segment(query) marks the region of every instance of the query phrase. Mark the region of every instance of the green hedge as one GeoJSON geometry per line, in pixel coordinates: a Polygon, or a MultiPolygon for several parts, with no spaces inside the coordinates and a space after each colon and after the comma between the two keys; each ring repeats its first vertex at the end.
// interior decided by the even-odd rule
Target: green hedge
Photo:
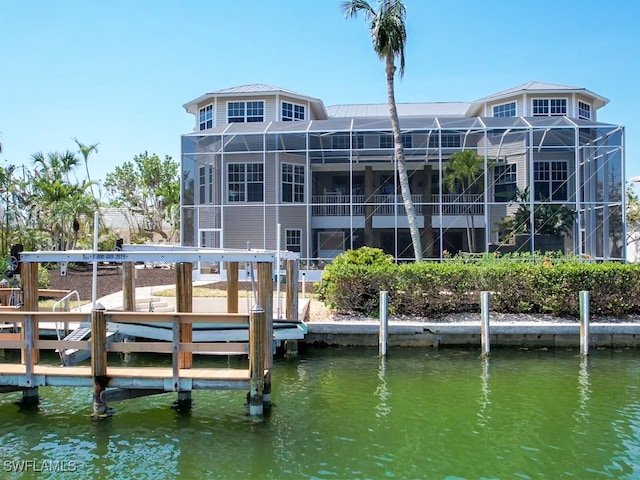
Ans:
{"type": "Polygon", "coordinates": [[[578,291],[585,290],[590,292],[590,310],[593,315],[621,316],[640,313],[640,265],[631,264],[586,262],[581,258],[547,255],[520,255],[500,257],[489,255],[474,259],[463,257],[445,260],[441,263],[430,262],[395,264],[392,258],[376,248],[363,247],[340,255],[326,268],[318,288],[319,297],[338,312],[367,314],[376,317],[379,307],[379,291],[389,291],[389,309],[391,314],[428,317],[464,312],[479,312],[480,291],[491,291],[490,309],[495,312],[508,313],[546,313],[561,316],[579,317],[578,291]]]}

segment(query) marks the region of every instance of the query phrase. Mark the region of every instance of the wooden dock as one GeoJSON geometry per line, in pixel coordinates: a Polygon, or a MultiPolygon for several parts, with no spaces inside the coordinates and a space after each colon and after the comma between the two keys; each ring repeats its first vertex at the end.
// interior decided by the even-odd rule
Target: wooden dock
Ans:
{"type": "MultiPolygon", "coordinates": [[[[178,408],[190,408],[191,392],[197,389],[224,390],[245,390],[249,392],[249,414],[262,416],[265,406],[270,406],[271,372],[273,361],[273,267],[275,251],[232,251],[193,249],[176,249],[168,252],[101,252],[97,254],[61,252],[25,252],[21,254],[24,303],[21,310],[0,310],[0,322],[18,326],[20,333],[0,333],[0,349],[20,349],[21,363],[0,363],[0,392],[23,391],[23,402],[38,402],[38,386],[66,387],[94,387],[93,411],[96,418],[111,414],[108,402],[170,392],[178,392],[178,408]],[[94,310],[90,312],[37,312],[37,264],[42,261],[114,261],[123,263],[123,304],[135,307],[135,282],[132,273],[133,261],[158,258],[176,263],[176,288],[177,312],[146,312],[94,310]],[[224,261],[228,266],[228,296],[227,313],[192,313],[192,261],[224,261]],[[168,341],[107,342],[107,325],[123,325],[128,324],[171,324],[172,340],[168,341]],[[228,325],[247,325],[249,331],[248,342],[193,342],[193,324],[228,325]],[[247,314],[238,314],[238,262],[252,262],[257,272],[256,306],[247,314]],[[109,352],[146,352],[171,354],[172,367],[128,367],[108,365],[109,352]],[[91,323],[91,340],[51,340],[38,338],[39,324],[46,323],[91,323]],[[91,349],[91,366],[55,366],[39,364],[39,352],[43,349],[72,349],[91,349]],[[192,368],[192,356],[195,352],[216,355],[239,355],[247,357],[247,368],[192,368]]],[[[297,288],[287,288],[287,312],[297,322],[297,288]]],[[[297,257],[289,253],[294,258],[286,258],[288,279],[297,278],[297,257]]]]}

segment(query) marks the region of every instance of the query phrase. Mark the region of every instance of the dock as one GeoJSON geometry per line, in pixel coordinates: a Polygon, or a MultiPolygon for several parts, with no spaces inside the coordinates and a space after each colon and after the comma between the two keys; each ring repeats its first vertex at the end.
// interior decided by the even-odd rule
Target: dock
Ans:
{"type": "MultiPolygon", "coordinates": [[[[229,250],[186,248],[168,250],[95,252],[21,252],[21,274],[24,300],[21,309],[0,310],[0,324],[17,325],[19,333],[0,333],[0,349],[20,349],[21,363],[0,363],[0,393],[22,391],[24,403],[38,403],[40,386],[93,388],[93,416],[98,419],[113,414],[109,402],[171,392],[178,394],[176,406],[181,409],[189,409],[191,405],[191,391],[199,389],[248,391],[249,415],[260,416],[271,404],[271,370],[273,366],[274,334],[273,293],[273,266],[277,256],[285,261],[288,280],[298,278],[298,254],[260,250],[229,250]],[[88,312],[38,312],[37,268],[39,262],[94,262],[98,261],[120,262],[123,267],[123,304],[126,311],[92,310],[88,312]],[[137,261],[175,262],[176,278],[176,312],[136,312],[134,266],[137,261]],[[193,312],[192,275],[193,263],[199,261],[223,261],[227,268],[227,313],[193,312]],[[171,367],[128,367],[108,365],[108,354],[112,352],[139,352],[164,353],[171,356],[171,367]],[[67,350],[65,349],[90,350],[91,366],[54,366],[39,364],[39,354],[42,349],[67,350]],[[250,264],[257,274],[254,304],[248,313],[238,313],[238,263],[250,264]],[[42,339],[39,334],[40,326],[48,323],[87,324],[91,334],[88,340],[42,339]],[[108,333],[143,326],[150,328],[160,325],[168,337],[163,340],[149,339],[133,342],[107,342],[108,333]],[[194,326],[242,326],[247,334],[241,341],[194,339],[194,326]],[[239,355],[247,359],[245,368],[193,368],[193,353],[213,355],[239,355]]],[[[297,282],[289,280],[286,291],[286,321],[298,324],[298,293],[297,282]]]]}

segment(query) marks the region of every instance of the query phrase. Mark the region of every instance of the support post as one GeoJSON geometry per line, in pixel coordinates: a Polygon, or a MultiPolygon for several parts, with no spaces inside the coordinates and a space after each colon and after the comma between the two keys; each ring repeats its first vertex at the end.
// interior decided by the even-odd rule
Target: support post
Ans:
{"type": "Polygon", "coordinates": [[[489,295],[490,295],[488,291],[482,291],[480,295],[481,319],[481,351],[482,355],[489,355],[490,351],[490,332],[489,321],[490,317],[489,310],[489,295]]]}
{"type": "MultiPolygon", "coordinates": [[[[192,274],[193,264],[190,262],[181,262],[176,265],[176,312],[192,312],[192,274]]],[[[179,329],[180,343],[192,343],[192,324],[179,322],[179,329]]],[[[178,397],[176,407],[181,410],[188,410],[191,405],[191,391],[178,391],[178,397]]],[[[192,368],[193,358],[192,352],[185,352],[178,350],[178,367],[182,369],[192,368]]]]}
{"type": "Polygon", "coordinates": [[[107,369],[106,330],[106,320],[104,310],[93,310],[91,313],[91,368],[94,385],[93,406],[93,413],[94,417],[98,417],[108,415],[109,411],[107,404],[102,401],[101,396],[106,389],[108,384],[107,369]]]}
{"type": "MultiPolygon", "coordinates": [[[[298,305],[299,301],[298,294],[298,276],[299,264],[297,260],[289,259],[286,263],[286,319],[292,322],[298,322],[298,305]]],[[[294,339],[285,341],[285,349],[287,357],[296,357],[298,353],[298,341],[294,339]]]]}
{"type": "Polygon", "coordinates": [[[264,354],[264,331],[266,322],[265,311],[258,305],[252,307],[250,313],[249,336],[249,359],[250,381],[249,404],[249,412],[251,416],[259,416],[263,415],[264,407],[264,389],[265,385],[264,354]]]}
{"type": "Polygon", "coordinates": [[[273,363],[273,267],[272,263],[262,262],[257,262],[258,292],[258,302],[264,311],[265,319],[262,339],[263,347],[263,367],[266,372],[264,382],[263,402],[268,408],[271,404],[271,379],[270,374],[273,363]]]}
{"type": "Polygon", "coordinates": [[[590,296],[589,291],[580,291],[579,294],[580,316],[580,355],[589,355],[589,334],[590,312],[590,296]]]}
{"type": "Polygon", "coordinates": [[[226,266],[227,270],[227,313],[238,313],[238,288],[239,262],[227,262],[226,266]]]}
{"type": "MultiPolygon", "coordinates": [[[[21,274],[23,285],[23,302],[22,311],[38,311],[38,281],[37,277],[38,267],[38,263],[23,263],[21,267],[21,274]]],[[[38,326],[33,316],[28,316],[22,326],[20,331],[22,340],[26,342],[28,346],[21,350],[21,362],[26,365],[27,363],[27,348],[29,351],[30,362],[31,370],[33,365],[39,363],[39,351],[35,347],[39,334],[38,326]]]]}
{"type": "Polygon", "coordinates": [[[386,356],[387,352],[388,321],[388,291],[380,291],[379,296],[379,315],[380,319],[379,336],[379,356],[386,356]]]}
{"type": "Polygon", "coordinates": [[[123,278],[123,307],[124,311],[136,311],[135,286],[135,262],[124,262],[122,266],[123,278]]]}

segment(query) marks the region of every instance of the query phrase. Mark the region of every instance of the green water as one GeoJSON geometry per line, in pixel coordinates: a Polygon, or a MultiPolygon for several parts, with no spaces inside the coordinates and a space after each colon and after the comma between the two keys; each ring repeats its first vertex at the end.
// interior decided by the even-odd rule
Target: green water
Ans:
{"type": "MultiPolygon", "coordinates": [[[[640,478],[640,351],[595,351],[586,362],[573,351],[495,351],[488,360],[481,359],[476,351],[414,349],[392,350],[384,363],[376,356],[376,350],[348,349],[312,349],[292,361],[277,360],[273,376],[273,409],[265,419],[248,418],[244,392],[195,392],[193,411],[187,416],[169,408],[175,393],[115,403],[116,415],[107,421],[90,421],[91,397],[90,389],[40,388],[42,402],[37,411],[19,409],[13,402],[20,398],[19,394],[0,395],[0,478],[66,478],[161,479],[169,478],[294,479],[543,479],[640,478]],[[20,461],[31,461],[26,472],[19,473],[20,461]]],[[[212,359],[198,359],[198,365],[212,364],[212,359]]]]}

